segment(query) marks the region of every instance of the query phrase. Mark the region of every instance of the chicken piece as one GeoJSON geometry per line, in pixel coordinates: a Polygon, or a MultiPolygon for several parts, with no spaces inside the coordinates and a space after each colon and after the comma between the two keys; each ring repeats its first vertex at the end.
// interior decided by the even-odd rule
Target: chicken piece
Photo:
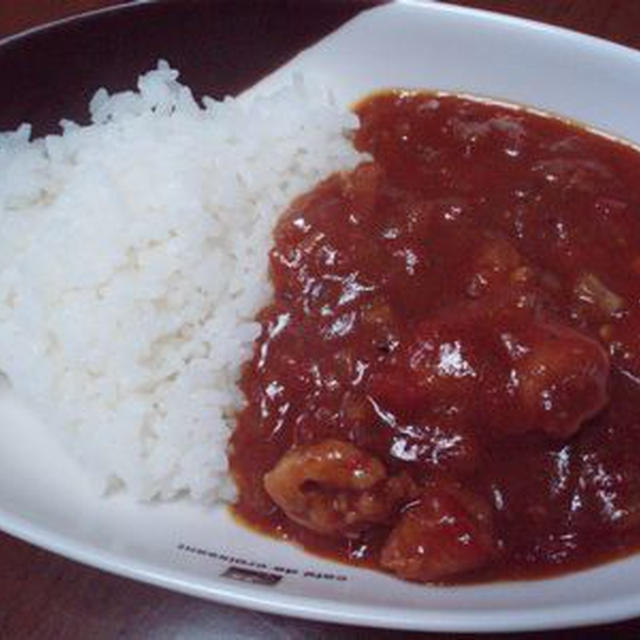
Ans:
{"type": "Polygon", "coordinates": [[[421,324],[414,342],[405,350],[397,355],[395,361],[380,371],[371,373],[369,384],[370,393],[386,405],[401,412],[405,409],[418,407],[426,402],[455,403],[460,399],[474,393],[474,389],[480,382],[480,371],[482,367],[482,361],[474,343],[472,329],[458,326],[437,319],[431,322],[426,321],[421,324]]]}
{"type": "Polygon", "coordinates": [[[378,459],[347,442],[328,438],[318,443],[296,447],[288,451],[264,478],[264,486],[269,495],[291,520],[309,529],[325,535],[344,535],[372,523],[383,522],[393,514],[398,505],[410,498],[415,489],[413,483],[406,474],[389,478],[384,466],[378,459]]]}
{"type": "Polygon", "coordinates": [[[479,569],[489,561],[495,552],[490,508],[482,499],[455,485],[432,485],[424,490],[416,500],[406,508],[399,522],[389,536],[383,548],[380,560],[381,566],[404,579],[420,582],[438,581],[479,569]]]}
{"type": "Polygon", "coordinates": [[[433,415],[454,416],[459,429],[492,434],[496,436],[540,430],[555,438],[567,438],[574,434],[584,422],[600,411],[608,402],[609,357],[598,341],[567,326],[541,318],[535,306],[518,308],[503,307],[499,309],[477,302],[458,309],[457,316],[449,312],[421,323],[417,330],[414,342],[397,354],[393,362],[370,375],[368,391],[383,411],[388,410],[396,415],[409,417],[414,425],[433,415]]]}
{"type": "Polygon", "coordinates": [[[529,351],[514,361],[513,379],[517,381],[517,396],[519,400],[523,425],[539,429],[554,437],[568,438],[578,431],[582,424],[601,410],[608,401],[607,385],[609,374],[609,358],[600,344],[589,337],[566,326],[549,324],[532,325],[524,339],[529,351]]]}

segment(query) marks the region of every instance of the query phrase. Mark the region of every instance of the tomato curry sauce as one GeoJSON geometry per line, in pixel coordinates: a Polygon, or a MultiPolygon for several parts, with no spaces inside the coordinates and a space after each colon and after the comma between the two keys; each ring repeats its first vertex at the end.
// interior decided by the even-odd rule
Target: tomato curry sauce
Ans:
{"type": "Polygon", "coordinates": [[[275,298],[257,317],[264,328],[240,382],[248,404],[239,415],[230,450],[230,466],[240,490],[235,514],[259,530],[298,542],[309,550],[351,563],[379,568],[409,580],[449,582],[542,576],[591,565],[640,548],[640,153],[633,148],[558,119],[517,108],[450,95],[396,91],[373,95],[356,107],[361,123],[354,144],[372,158],[350,173],[335,175],[295,202],[278,224],[270,259],[275,298]]]}

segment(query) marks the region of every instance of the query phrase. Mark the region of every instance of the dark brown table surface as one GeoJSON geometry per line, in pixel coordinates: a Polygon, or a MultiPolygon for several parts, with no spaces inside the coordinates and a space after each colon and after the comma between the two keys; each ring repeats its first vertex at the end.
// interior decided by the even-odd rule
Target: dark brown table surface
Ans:
{"type": "MultiPolygon", "coordinates": [[[[54,638],[59,639],[155,638],[308,639],[331,637],[337,640],[372,636],[383,640],[395,638],[472,638],[472,635],[427,634],[378,631],[298,620],[248,611],[199,600],[104,573],[57,556],[0,532],[0,639],[54,638]]],[[[454,4],[493,10],[556,24],[603,37],[640,49],[640,0],[455,0],[454,4]]],[[[64,16],[99,7],[116,4],[116,0],[0,0],[0,37],[64,16]]],[[[605,638],[640,639],[640,618],[619,624],[549,633],[514,634],[508,637],[523,640],[550,638],[565,640],[605,638]]]]}

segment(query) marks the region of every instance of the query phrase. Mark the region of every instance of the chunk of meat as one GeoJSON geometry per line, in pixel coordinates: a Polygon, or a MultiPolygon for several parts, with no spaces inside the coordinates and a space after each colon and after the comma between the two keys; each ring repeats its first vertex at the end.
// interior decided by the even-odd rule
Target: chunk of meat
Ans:
{"type": "Polygon", "coordinates": [[[383,464],[376,458],[347,442],[334,439],[328,439],[320,442],[290,449],[280,460],[274,468],[264,476],[264,486],[269,495],[291,520],[309,529],[325,535],[343,535],[356,530],[367,524],[385,521],[393,514],[399,504],[409,498],[414,491],[413,483],[407,475],[389,477],[383,464]]]}
{"type": "Polygon", "coordinates": [[[463,404],[486,393],[486,385],[492,383],[486,375],[493,370],[505,369],[505,362],[495,355],[500,348],[500,334],[505,328],[527,326],[535,312],[536,302],[535,295],[526,290],[511,289],[505,294],[486,296],[480,300],[450,306],[420,322],[415,331],[413,340],[398,351],[383,369],[371,372],[369,379],[369,391],[374,397],[395,410],[409,407],[413,409],[423,406],[463,404]]]}
{"type": "Polygon", "coordinates": [[[427,405],[453,403],[473,393],[480,382],[482,360],[473,339],[468,339],[469,331],[436,319],[432,322],[425,322],[421,324],[414,342],[399,354],[392,363],[379,372],[372,373],[369,382],[369,392],[386,405],[398,411],[427,405]]]}
{"type": "Polygon", "coordinates": [[[382,370],[372,373],[369,380],[369,392],[382,408],[394,412],[410,411],[412,423],[419,423],[422,416],[446,413],[459,428],[485,424],[495,436],[538,430],[558,438],[567,438],[574,434],[584,422],[599,412],[608,402],[609,357],[599,342],[580,332],[559,323],[540,319],[535,308],[497,311],[489,308],[487,318],[479,314],[477,304],[471,302],[468,313],[461,307],[458,319],[447,314],[422,323],[416,333],[415,341],[382,370]],[[469,315],[478,313],[478,325],[469,326],[469,315]]]}
{"type": "Polygon", "coordinates": [[[600,411],[608,401],[607,385],[609,374],[609,358],[600,344],[589,337],[568,327],[556,324],[543,324],[530,327],[526,340],[529,350],[514,362],[515,379],[517,379],[518,393],[525,424],[541,430],[554,437],[567,438],[574,434],[584,422],[600,411]]]}
{"type": "Polygon", "coordinates": [[[405,579],[421,582],[436,581],[470,572],[485,565],[495,554],[491,510],[482,499],[454,485],[434,485],[425,489],[416,501],[408,506],[397,525],[392,531],[382,550],[380,561],[381,566],[405,579]]]}

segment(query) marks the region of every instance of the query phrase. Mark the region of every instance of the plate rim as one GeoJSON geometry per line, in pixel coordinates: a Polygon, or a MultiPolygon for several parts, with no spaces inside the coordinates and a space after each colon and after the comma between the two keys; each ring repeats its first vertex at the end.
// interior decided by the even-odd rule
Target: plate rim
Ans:
{"type": "MultiPolygon", "coordinates": [[[[366,605],[341,602],[339,610],[335,608],[335,600],[331,599],[264,591],[261,587],[232,582],[226,589],[220,579],[194,582],[187,573],[144,561],[123,561],[121,555],[86,543],[70,542],[68,537],[50,531],[0,508],[0,530],[21,540],[62,557],[109,574],[221,604],[262,612],[321,622],[394,630],[467,633],[518,632],[543,631],[569,627],[576,628],[621,621],[635,616],[640,608],[640,594],[604,602],[595,607],[589,604],[547,606],[531,610],[510,608],[481,611],[440,610],[434,609],[418,610],[394,606],[370,608],[366,605]]],[[[483,585],[455,585],[459,589],[483,587],[483,585]]],[[[533,581],[512,581],[519,584],[533,581]]],[[[623,558],[612,562],[625,562],[623,558]]],[[[226,505],[216,505],[222,510],[226,505]]],[[[497,583],[487,583],[488,587],[497,583]]]]}

